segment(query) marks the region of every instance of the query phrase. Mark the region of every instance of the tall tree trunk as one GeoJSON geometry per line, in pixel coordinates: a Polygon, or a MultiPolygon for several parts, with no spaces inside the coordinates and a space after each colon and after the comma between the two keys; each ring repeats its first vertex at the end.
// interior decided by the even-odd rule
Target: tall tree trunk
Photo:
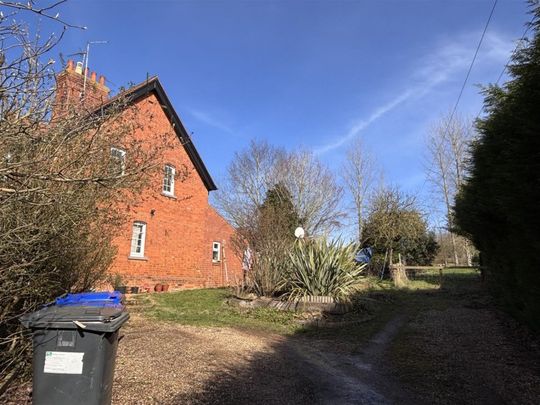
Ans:
{"type": "Polygon", "coordinates": [[[455,265],[459,265],[459,257],[457,248],[456,237],[453,233],[452,206],[454,202],[456,193],[458,192],[463,182],[463,178],[465,171],[466,152],[467,144],[471,137],[469,129],[469,124],[456,118],[451,115],[441,120],[436,126],[432,128],[431,133],[428,139],[428,147],[430,155],[430,163],[431,167],[428,170],[428,177],[442,197],[444,201],[446,210],[448,231],[451,233],[451,238],[454,260],[455,265]]]}
{"type": "Polygon", "coordinates": [[[459,266],[459,259],[457,250],[456,237],[454,233],[452,232],[450,232],[452,244],[454,259],[454,264],[457,266],[459,266]]]}
{"type": "Polygon", "coordinates": [[[472,259],[471,246],[470,241],[466,238],[464,238],[464,246],[466,257],[467,262],[467,266],[472,266],[472,259]]]}

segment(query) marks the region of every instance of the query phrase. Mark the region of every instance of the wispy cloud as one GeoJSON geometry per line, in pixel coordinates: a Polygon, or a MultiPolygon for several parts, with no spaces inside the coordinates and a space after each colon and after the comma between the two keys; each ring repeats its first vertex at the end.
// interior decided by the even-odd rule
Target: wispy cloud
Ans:
{"type": "Polygon", "coordinates": [[[209,126],[211,126],[224,132],[228,133],[232,135],[238,135],[230,126],[226,124],[221,120],[210,114],[210,113],[199,110],[193,109],[189,109],[188,112],[192,116],[197,120],[209,126]]]}
{"type": "Polygon", "coordinates": [[[350,141],[351,140],[372,123],[411,97],[413,91],[410,89],[403,92],[392,100],[376,109],[368,118],[357,120],[348,130],[343,136],[339,137],[334,141],[314,150],[316,154],[323,154],[329,151],[337,148],[350,141]]]}
{"type": "MultiPolygon", "coordinates": [[[[417,68],[406,81],[411,84],[393,98],[377,108],[367,117],[360,117],[352,120],[352,124],[340,135],[315,150],[315,154],[323,154],[340,147],[353,139],[369,126],[404,103],[412,99],[417,99],[427,94],[435,87],[445,82],[457,78],[456,74],[460,74],[469,66],[476,44],[474,39],[479,37],[471,33],[439,45],[435,51],[420,60],[417,68]]],[[[497,63],[502,67],[509,55],[513,46],[511,41],[495,33],[488,33],[484,40],[479,58],[482,64],[497,63]]]]}

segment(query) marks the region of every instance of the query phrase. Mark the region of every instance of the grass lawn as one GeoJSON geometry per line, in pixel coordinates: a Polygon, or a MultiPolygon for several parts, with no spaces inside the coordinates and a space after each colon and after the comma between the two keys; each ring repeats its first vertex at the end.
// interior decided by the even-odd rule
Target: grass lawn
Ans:
{"type": "Polygon", "coordinates": [[[365,319],[367,315],[372,317],[370,321],[354,324],[350,324],[337,328],[306,328],[299,324],[295,313],[267,308],[247,309],[230,306],[225,302],[232,294],[231,290],[224,288],[191,290],[161,294],[154,294],[148,298],[154,305],[146,305],[145,314],[159,320],[198,326],[218,326],[268,331],[286,334],[300,333],[309,336],[332,339],[338,339],[342,341],[360,344],[375,333],[390,319],[398,313],[433,308],[443,308],[449,305],[447,294],[441,294],[442,291],[452,291],[457,288],[463,291],[468,281],[477,276],[476,270],[466,269],[447,269],[443,278],[443,287],[441,288],[439,274],[437,270],[423,272],[410,281],[406,288],[396,289],[390,280],[368,279],[369,287],[357,296],[356,310],[343,316],[343,320],[365,319]]]}
{"type": "Polygon", "coordinates": [[[399,315],[409,316],[418,312],[434,309],[444,309],[454,304],[454,293],[462,293],[470,288],[477,288],[473,280],[478,279],[478,272],[473,269],[445,269],[441,284],[441,279],[438,270],[423,271],[410,280],[406,287],[399,289],[395,288],[392,281],[375,279],[370,280],[370,288],[358,295],[357,300],[359,311],[344,316],[353,318],[362,314],[370,314],[372,317],[370,321],[356,324],[344,325],[338,328],[325,328],[302,330],[306,335],[341,342],[350,346],[353,352],[357,350],[361,351],[365,342],[381,329],[393,318],[399,315]]]}
{"type": "Polygon", "coordinates": [[[218,326],[265,330],[282,333],[292,333],[301,327],[294,320],[294,313],[266,308],[246,309],[229,306],[225,300],[232,295],[231,290],[224,288],[215,289],[199,289],[152,295],[153,306],[146,311],[148,315],[160,320],[198,326],[218,326]]]}

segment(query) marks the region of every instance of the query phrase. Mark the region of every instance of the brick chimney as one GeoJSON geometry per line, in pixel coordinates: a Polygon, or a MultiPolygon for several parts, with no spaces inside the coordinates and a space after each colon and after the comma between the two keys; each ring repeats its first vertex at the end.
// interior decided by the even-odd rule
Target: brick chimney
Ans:
{"type": "Polygon", "coordinates": [[[84,68],[82,62],[77,62],[75,66],[72,60],[68,60],[65,70],[58,74],[56,78],[56,94],[55,105],[53,111],[53,116],[57,116],[72,108],[83,108],[89,111],[98,107],[109,99],[110,89],[105,86],[105,76],[100,76],[98,81],[95,71],[88,75],[84,68]]]}

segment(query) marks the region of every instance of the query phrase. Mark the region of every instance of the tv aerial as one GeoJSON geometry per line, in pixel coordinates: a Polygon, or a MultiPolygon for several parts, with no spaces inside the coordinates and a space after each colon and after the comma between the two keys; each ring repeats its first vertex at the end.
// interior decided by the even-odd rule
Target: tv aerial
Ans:
{"type": "Polygon", "coordinates": [[[102,40],[100,41],[89,41],[87,42],[86,51],[83,58],[84,69],[83,94],[85,93],[86,87],[87,78],[89,55],[90,49],[90,45],[99,44],[107,44],[108,42],[109,41],[102,40]]]}

